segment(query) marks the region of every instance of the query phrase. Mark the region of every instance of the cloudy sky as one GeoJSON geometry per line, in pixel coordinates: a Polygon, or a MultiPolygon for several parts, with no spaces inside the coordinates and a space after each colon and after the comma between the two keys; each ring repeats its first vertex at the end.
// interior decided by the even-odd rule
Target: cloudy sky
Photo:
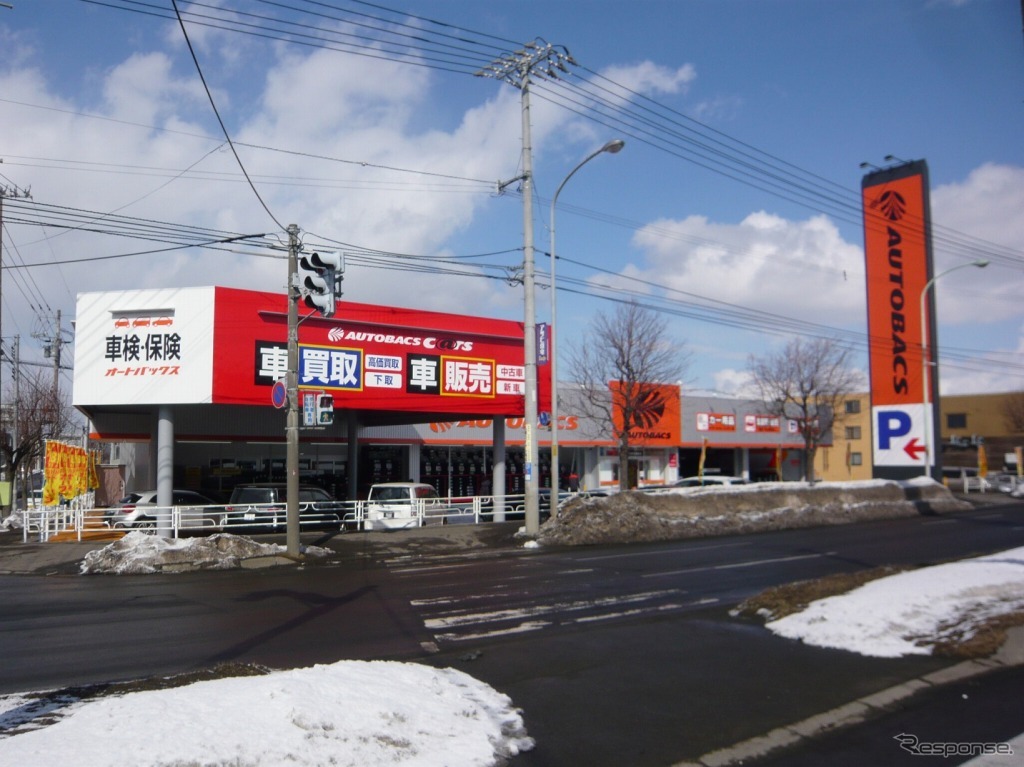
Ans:
{"type": "Polygon", "coordinates": [[[803,332],[833,335],[855,346],[862,366],[866,325],[859,165],[926,159],[930,171],[937,271],[984,256],[992,265],[937,282],[944,393],[1014,390],[1024,377],[1024,46],[1017,0],[774,0],[583,0],[521,0],[515,3],[439,0],[394,3],[229,0],[179,1],[187,39],[169,1],[16,0],[0,10],[0,184],[8,195],[4,206],[2,336],[21,336],[23,357],[40,356],[40,335],[52,337],[58,309],[68,341],[78,292],[166,286],[218,285],[285,292],[284,226],[298,224],[305,245],[346,252],[345,299],[522,320],[524,290],[514,282],[523,259],[521,92],[507,83],[473,74],[537,37],[572,57],[559,81],[537,82],[531,97],[538,322],[549,319],[550,198],[576,164],[613,137],[627,141],[622,153],[595,157],[564,186],[556,207],[560,337],[580,338],[597,312],[613,312],[615,301],[636,298],[665,311],[672,336],[692,353],[687,388],[733,393],[741,385],[747,360],[803,332]],[[263,235],[214,247],[182,247],[240,235],[263,235]]]}

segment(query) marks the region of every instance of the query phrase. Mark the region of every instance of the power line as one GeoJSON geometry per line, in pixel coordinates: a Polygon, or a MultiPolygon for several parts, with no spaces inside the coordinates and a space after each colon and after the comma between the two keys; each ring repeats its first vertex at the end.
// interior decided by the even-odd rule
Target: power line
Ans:
{"type": "Polygon", "coordinates": [[[279,222],[265,202],[249,176],[247,171],[238,154],[228,130],[219,112],[215,101],[207,83],[183,21],[178,10],[177,0],[171,0],[177,18],[188,48],[212,109],[240,168],[254,194],[268,215],[282,231],[287,231],[286,227],[279,222]]]}

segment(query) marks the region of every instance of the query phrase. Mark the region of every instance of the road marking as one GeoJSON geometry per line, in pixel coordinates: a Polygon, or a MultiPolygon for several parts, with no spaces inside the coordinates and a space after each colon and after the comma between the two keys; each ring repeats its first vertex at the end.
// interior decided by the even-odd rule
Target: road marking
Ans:
{"type": "MultiPolygon", "coordinates": [[[[591,616],[586,616],[574,619],[565,625],[588,623],[625,617],[630,617],[643,614],[647,610],[640,608],[622,612],[591,616]]],[[[688,607],[709,605],[718,603],[720,600],[716,598],[703,598],[687,603],[677,603],[662,605],[655,608],[655,612],[665,612],[682,609],[688,607]]]]}
{"type": "Polygon", "coordinates": [[[551,625],[550,622],[538,621],[525,623],[507,629],[471,634],[459,635],[461,634],[441,634],[434,636],[437,640],[454,642],[471,641],[491,638],[504,635],[508,635],[522,633],[539,630],[551,625]]]}
{"type": "Polygon", "coordinates": [[[837,552],[826,552],[816,554],[800,555],[747,561],[721,565],[687,568],[657,573],[644,574],[642,578],[650,578],[663,577],[681,574],[753,567],[769,564],[835,556],[837,552]]]}
{"type": "MultiPolygon", "coordinates": [[[[582,557],[577,560],[581,562],[596,561],[624,558],[632,558],[640,556],[659,556],[667,554],[679,554],[680,552],[678,548],[664,549],[656,551],[648,551],[632,552],[619,554],[588,557],[582,557]]],[[[740,542],[738,543],[732,543],[690,547],[686,549],[687,552],[694,551],[700,551],[749,546],[751,542],[740,542]]]]}
{"type": "Polygon", "coordinates": [[[610,597],[599,599],[536,605],[522,608],[470,613],[457,611],[440,617],[424,619],[424,625],[429,629],[438,629],[470,624],[492,623],[519,618],[532,617],[559,612],[570,612],[602,607],[626,605],[686,593],[676,589],[646,592],[618,597],[610,597]]]}

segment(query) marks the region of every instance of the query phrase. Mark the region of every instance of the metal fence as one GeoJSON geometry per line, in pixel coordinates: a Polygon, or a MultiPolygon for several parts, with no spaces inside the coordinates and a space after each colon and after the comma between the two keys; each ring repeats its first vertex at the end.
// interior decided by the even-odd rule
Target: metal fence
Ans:
{"type": "MultiPolygon", "coordinates": [[[[144,506],[144,513],[131,522],[115,522],[110,509],[89,507],[88,499],[55,507],[31,508],[22,512],[23,540],[27,542],[31,538],[46,541],[58,535],[79,540],[102,531],[140,531],[154,534],[167,530],[172,538],[217,533],[285,533],[287,526],[286,507],[282,503],[202,506],[144,506]]],[[[300,530],[377,531],[446,524],[476,524],[524,519],[525,499],[523,495],[507,495],[502,497],[484,496],[456,499],[419,499],[409,502],[374,503],[363,500],[299,504],[300,530]]],[[[550,497],[543,493],[540,497],[541,519],[547,518],[550,497]]],[[[560,503],[586,493],[560,493],[560,503]]]]}

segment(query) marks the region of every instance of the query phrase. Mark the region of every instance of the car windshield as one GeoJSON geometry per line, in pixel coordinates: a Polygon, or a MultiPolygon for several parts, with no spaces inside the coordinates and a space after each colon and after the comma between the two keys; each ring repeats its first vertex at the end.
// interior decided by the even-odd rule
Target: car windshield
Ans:
{"type": "Polygon", "coordinates": [[[231,499],[233,503],[268,503],[273,501],[273,490],[268,488],[236,488],[231,499]]]}
{"type": "Polygon", "coordinates": [[[410,496],[409,488],[400,486],[396,487],[376,487],[371,489],[371,493],[370,500],[381,502],[409,502],[410,496]]]}

